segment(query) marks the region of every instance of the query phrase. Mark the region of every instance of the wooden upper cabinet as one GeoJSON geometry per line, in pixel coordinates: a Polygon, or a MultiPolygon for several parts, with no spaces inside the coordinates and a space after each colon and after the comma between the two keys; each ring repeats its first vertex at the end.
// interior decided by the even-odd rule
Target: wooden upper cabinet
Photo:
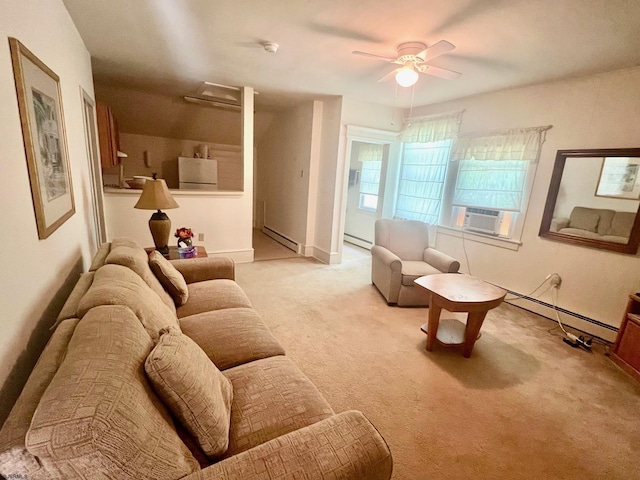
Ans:
{"type": "Polygon", "coordinates": [[[96,102],[96,109],[101,163],[102,167],[113,167],[118,165],[118,158],[117,153],[119,149],[119,138],[117,124],[110,107],[101,102],[96,102]]]}

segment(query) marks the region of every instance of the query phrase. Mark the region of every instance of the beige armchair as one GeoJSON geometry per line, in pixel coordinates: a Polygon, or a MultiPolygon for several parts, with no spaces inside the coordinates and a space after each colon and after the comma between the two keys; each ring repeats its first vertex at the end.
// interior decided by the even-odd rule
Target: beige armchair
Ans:
{"type": "Polygon", "coordinates": [[[382,294],[389,305],[408,306],[428,306],[428,294],[423,288],[415,286],[414,281],[419,277],[432,274],[458,272],[460,264],[457,260],[441,252],[429,247],[429,239],[428,224],[419,221],[407,220],[378,219],[375,225],[375,243],[371,248],[372,260],[372,282],[382,294]]]}

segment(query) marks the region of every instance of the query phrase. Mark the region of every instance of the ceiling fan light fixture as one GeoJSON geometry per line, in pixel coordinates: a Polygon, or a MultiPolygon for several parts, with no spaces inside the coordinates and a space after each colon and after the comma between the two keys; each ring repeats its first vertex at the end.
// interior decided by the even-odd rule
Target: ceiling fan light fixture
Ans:
{"type": "Polygon", "coordinates": [[[395,79],[398,84],[403,87],[409,87],[413,85],[417,82],[419,74],[414,69],[412,64],[408,64],[398,70],[395,76],[395,79]]]}

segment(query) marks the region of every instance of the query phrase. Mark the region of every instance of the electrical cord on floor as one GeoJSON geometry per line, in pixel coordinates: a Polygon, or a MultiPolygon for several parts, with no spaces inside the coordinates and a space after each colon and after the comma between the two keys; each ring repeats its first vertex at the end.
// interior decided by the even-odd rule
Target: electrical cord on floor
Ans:
{"type": "MultiPolygon", "coordinates": [[[[505,297],[505,301],[511,300],[515,300],[520,299],[531,296],[538,290],[549,280],[554,276],[552,275],[557,275],[556,273],[552,273],[547,276],[534,290],[527,294],[519,294],[514,292],[515,297],[505,297]]],[[[548,292],[550,288],[554,288],[551,284],[547,289],[540,293],[537,297],[541,297],[548,292]]]]}
{"type": "Polygon", "coordinates": [[[591,352],[591,346],[593,341],[593,337],[586,339],[583,335],[577,336],[572,333],[567,331],[561,321],[559,313],[557,307],[557,300],[558,290],[557,285],[553,285],[553,308],[558,324],[566,336],[562,340],[569,345],[575,348],[579,347],[587,351],[591,352]]]}
{"type": "Polygon", "coordinates": [[[468,271],[468,275],[472,275],[470,265],[466,248],[465,239],[465,234],[464,227],[461,231],[462,239],[462,245],[468,271]]]}

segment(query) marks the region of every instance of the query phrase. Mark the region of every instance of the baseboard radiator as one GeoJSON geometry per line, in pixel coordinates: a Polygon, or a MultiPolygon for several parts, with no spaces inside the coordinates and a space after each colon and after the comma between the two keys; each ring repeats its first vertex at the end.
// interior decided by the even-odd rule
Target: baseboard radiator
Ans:
{"type": "Polygon", "coordinates": [[[287,237],[265,225],[262,228],[262,232],[279,243],[293,251],[299,254],[299,243],[287,237]]]}
{"type": "Polygon", "coordinates": [[[347,233],[344,233],[343,239],[344,241],[361,247],[370,250],[373,244],[369,241],[365,239],[351,235],[347,233]]]}
{"type": "MultiPolygon", "coordinates": [[[[606,324],[597,320],[569,310],[559,307],[555,307],[551,304],[530,296],[522,295],[520,293],[500,287],[508,292],[508,295],[517,296],[518,299],[507,300],[504,302],[522,309],[544,316],[550,320],[557,322],[555,317],[544,315],[533,309],[526,306],[513,302],[518,302],[524,300],[549,309],[553,312],[554,308],[559,314],[563,314],[598,327],[617,333],[619,329],[614,326],[606,324]]],[[[580,329],[580,328],[572,325],[572,328],[580,329]]]]}

